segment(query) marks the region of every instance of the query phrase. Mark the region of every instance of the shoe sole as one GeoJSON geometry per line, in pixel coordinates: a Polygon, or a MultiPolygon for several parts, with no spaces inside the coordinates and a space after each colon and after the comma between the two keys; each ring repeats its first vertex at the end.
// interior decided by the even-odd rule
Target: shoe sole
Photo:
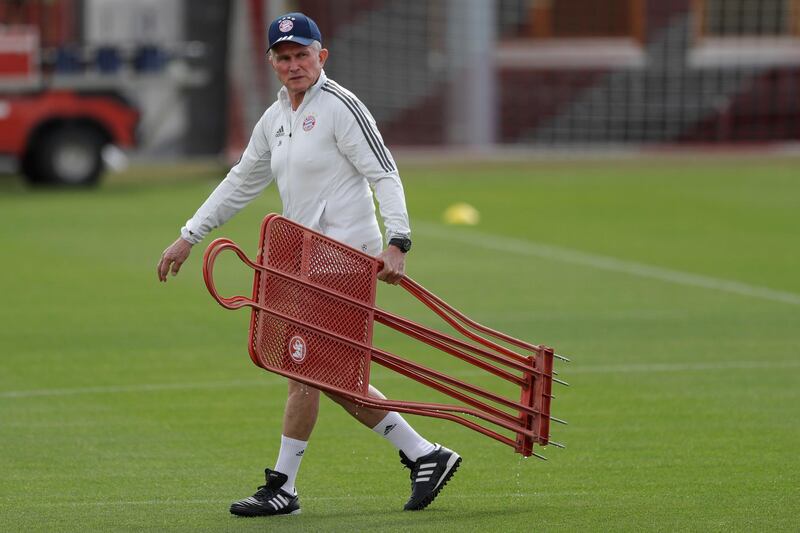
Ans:
{"type": "Polygon", "coordinates": [[[448,462],[448,468],[433,491],[426,496],[415,505],[411,507],[405,507],[404,510],[409,511],[416,511],[424,509],[433,502],[440,492],[455,473],[462,462],[462,458],[453,452],[453,455],[448,462]]]}
{"type": "Polygon", "coordinates": [[[301,514],[301,509],[297,509],[291,512],[287,513],[272,513],[244,512],[235,512],[232,508],[229,512],[235,516],[247,518],[266,516],[285,516],[296,515],[301,514]]]}

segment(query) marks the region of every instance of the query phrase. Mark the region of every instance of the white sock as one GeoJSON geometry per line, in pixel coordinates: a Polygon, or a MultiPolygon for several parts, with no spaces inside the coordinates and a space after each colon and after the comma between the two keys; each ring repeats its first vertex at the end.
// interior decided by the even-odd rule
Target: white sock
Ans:
{"type": "Polygon", "coordinates": [[[283,435],[281,437],[281,445],[277,461],[274,470],[287,475],[288,479],[282,488],[285,491],[291,494],[295,492],[295,482],[300,465],[302,459],[308,442],[287,437],[283,435]]]}
{"type": "Polygon", "coordinates": [[[389,412],[383,420],[375,426],[372,430],[390,441],[396,448],[404,453],[411,461],[415,461],[419,458],[431,452],[435,449],[435,445],[425,439],[421,436],[396,412],[389,412]]]}

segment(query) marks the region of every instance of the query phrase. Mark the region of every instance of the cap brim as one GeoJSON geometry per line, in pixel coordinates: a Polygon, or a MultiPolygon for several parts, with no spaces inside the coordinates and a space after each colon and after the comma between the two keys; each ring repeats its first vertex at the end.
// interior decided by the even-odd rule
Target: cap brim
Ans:
{"type": "Polygon", "coordinates": [[[294,42],[301,45],[306,46],[310,45],[315,41],[314,39],[297,36],[291,35],[287,35],[289,36],[284,36],[278,39],[274,42],[270,44],[268,50],[281,43],[286,42],[294,42]]]}

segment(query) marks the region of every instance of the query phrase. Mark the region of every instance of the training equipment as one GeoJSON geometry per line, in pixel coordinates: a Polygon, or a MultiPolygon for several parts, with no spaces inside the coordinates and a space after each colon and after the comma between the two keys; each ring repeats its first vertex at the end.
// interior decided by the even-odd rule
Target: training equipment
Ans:
{"type": "Polygon", "coordinates": [[[301,513],[299,498],[296,494],[291,494],[281,489],[288,479],[286,475],[267,468],[265,472],[266,484],[258,487],[258,491],[252,496],[232,503],[230,513],[240,516],[263,516],[297,514],[301,513]]]}
{"type": "Polygon", "coordinates": [[[478,224],[480,219],[480,214],[474,207],[466,203],[458,203],[450,206],[445,210],[442,217],[445,223],[452,225],[468,225],[473,226],[478,224]]]}
{"type": "Polygon", "coordinates": [[[411,497],[405,505],[403,510],[422,510],[432,502],[455,473],[462,460],[460,456],[455,452],[437,444],[434,451],[414,461],[409,460],[402,451],[399,452],[402,464],[411,470],[410,476],[412,491],[411,497]]]}
{"type": "Polygon", "coordinates": [[[226,238],[211,242],[204,255],[203,274],[208,290],[221,305],[231,310],[251,306],[249,355],[255,364],[265,369],[343,397],[364,406],[451,420],[510,446],[523,455],[545,458],[533,452],[533,444],[563,446],[550,440],[550,421],[565,422],[550,415],[552,382],[567,384],[553,377],[553,358],[568,360],[555,354],[551,347],[529,344],[474,322],[405,275],[399,285],[423,303],[465,338],[461,339],[421,325],[375,307],[377,276],[383,264],[377,259],[273,213],[262,222],[257,260],[252,262],[236,244],[226,238]],[[373,346],[373,325],[376,321],[467,363],[518,387],[518,401],[408,360],[373,346]],[[459,401],[460,405],[374,398],[368,395],[370,365],[372,361],[459,401]],[[223,250],[230,250],[255,271],[252,297],[220,297],[213,282],[213,264],[223,250]],[[502,429],[513,433],[513,438],[501,433],[502,429]],[[499,343],[514,346],[520,353],[499,343]]]}

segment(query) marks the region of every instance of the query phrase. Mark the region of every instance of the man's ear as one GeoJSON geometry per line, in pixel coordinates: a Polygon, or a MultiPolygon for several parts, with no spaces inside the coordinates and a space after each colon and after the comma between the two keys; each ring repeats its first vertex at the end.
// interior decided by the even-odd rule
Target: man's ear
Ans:
{"type": "Polygon", "coordinates": [[[329,53],[328,49],[324,48],[322,48],[319,53],[320,63],[321,66],[325,66],[324,65],[328,57],[329,53]]]}

